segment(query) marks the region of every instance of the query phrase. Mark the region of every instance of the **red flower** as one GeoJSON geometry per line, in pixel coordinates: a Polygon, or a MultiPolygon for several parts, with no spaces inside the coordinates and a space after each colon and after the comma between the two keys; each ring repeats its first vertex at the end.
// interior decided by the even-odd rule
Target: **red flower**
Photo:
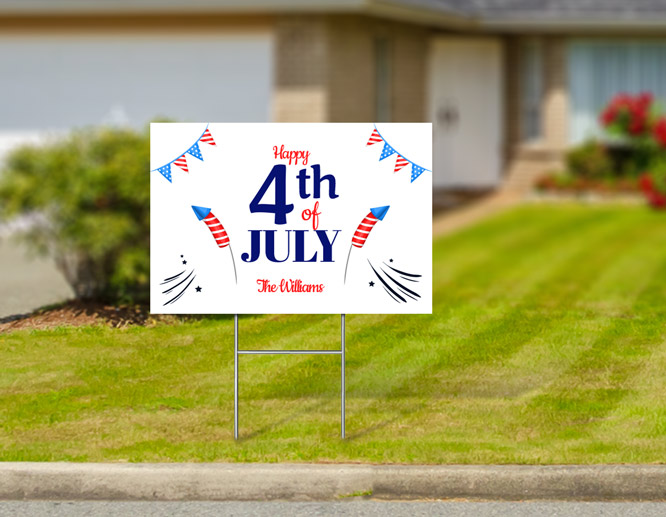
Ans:
{"type": "Polygon", "coordinates": [[[600,117],[602,125],[607,126],[611,125],[614,121],[617,115],[617,111],[614,106],[610,105],[602,112],[601,117],[600,117]]]}
{"type": "Polygon", "coordinates": [[[644,110],[642,111],[647,111],[650,107],[654,99],[653,94],[649,92],[640,93],[636,99],[637,104],[644,110]]]}
{"type": "Polygon", "coordinates": [[[656,122],[653,131],[654,137],[658,144],[665,148],[666,148],[666,117],[661,116],[656,122]]]}
{"type": "Polygon", "coordinates": [[[626,93],[620,93],[613,98],[602,112],[600,118],[602,125],[606,127],[613,126],[625,133],[635,136],[639,136],[645,134],[649,129],[649,119],[650,111],[653,101],[653,95],[647,91],[634,96],[626,93]]]}
{"type": "Polygon", "coordinates": [[[647,197],[650,205],[656,208],[662,208],[666,207],[666,195],[658,192],[651,192],[647,197]]]}
{"type": "Polygon", "coordinates": [[[650,193],[654,190],[654,183],[652,178],[649,173],[645,173],[640,176],[639,183],[640,188],[646,195],[650,193]]]}

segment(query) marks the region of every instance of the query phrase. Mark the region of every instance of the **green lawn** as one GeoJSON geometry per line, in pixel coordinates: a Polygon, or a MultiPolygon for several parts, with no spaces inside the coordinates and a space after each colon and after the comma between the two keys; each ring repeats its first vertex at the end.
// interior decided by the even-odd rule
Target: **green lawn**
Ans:
{"type": "MultiPolygon", "coordinates": [[[[233,442],[233,319],[224,316],[145,328],[68,328],[0,335],[0,460],[149,461],[341,461],[427,463],[545,463],[664,462],[666,451],[666,216],[641,207],[543,205],[522,207],[434,243],[434,304],[432,316],[347,316],[347,441],[339,440],[339,358],[307,356],[241,356],[241,442],[233,442]]],[[[339,315],[323,316],[256,316],[240,318],[242,348],[336,348],[339,340],[339,315]]]]}

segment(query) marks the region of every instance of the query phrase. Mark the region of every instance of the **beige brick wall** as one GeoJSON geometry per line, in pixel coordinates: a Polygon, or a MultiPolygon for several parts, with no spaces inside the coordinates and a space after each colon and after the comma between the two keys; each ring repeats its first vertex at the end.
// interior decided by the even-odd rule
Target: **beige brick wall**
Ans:
{"type": "Polygon", "coordinates": [[[372,34],[374,27],[374,21],[367,21],[372,28],[368,31],[364,30],[362,19],[357,17],[340,17],[330,17],[329,24],[330,65],[329,98],[329,120],[335,122],[360,122],[373,121],[375,116],[375,86],[374,47],[372,34]]]}
{"type": "Polygon", "coordinates": [[[510,188],[527,189],[540,176],[546,172],[563,167],[563,156],[568,144],[569,103],[566,55],[567,38],[559,36],[541,36],[543,59],[543,92],[541,113],[542,119],[542,138],[535,142],[523,142],[521,123],[521,99],[523,95],[521,81],[521,45],[525,38],[515,35],[506,39],[506,74],[505,78],[506,94],[505,126],[507,167],[506,165],[507,184],[510,188]]]}
{"type": "Polygon", "coordinates": [[[328,120],[328,76],[329,70],[328,61],[327,22],[324,17],[306,16],[283,16],[277,18],[275,23],[274,68],[275,82],[273,92],[273,120],[281,122],[323,122],[328,120]]]}
{"type": "Polygon", "coordinates": [[[376,81],[375,41],[379,37],[389,39],[391,50],[391,120],[399,122],[427,121],[426,107],[428,46],[430,31],[419,26],[356,16],[280,17],[276,23],[275,85],[273,103],[275,121],[332,122],[368,122],[376,120],[376,81]]]}
{"type": "Polygon", "coordinates": [[[568,105],[569,99],[568,94],[566,52],[566,39],[562,37],[546,37],[544,41],[544,85],[543,116],[543,125],[544,143],[550,149],[556,151],[562,151],[568,146],[568,105]]]}
{"type": "Polygon", "coordinates": [[[393,122],[424,122],[429,120],[427,109],[427,96],[429,89],[428,65],[430,37],[430,33],[424,29],[405,26],[395,32],[393,82],[393,122]]]}
{"type": "Polygon", "coordinates": [[[505,42],[505,95],[504,118],[504,124],[506,151],[505,155],[508,160],[511,156],[512,150],[520,143],[521,137],[520,114],[520,97],[521,93],[520,78],[520,38],[516,37],[506,37],[505,42]]]}

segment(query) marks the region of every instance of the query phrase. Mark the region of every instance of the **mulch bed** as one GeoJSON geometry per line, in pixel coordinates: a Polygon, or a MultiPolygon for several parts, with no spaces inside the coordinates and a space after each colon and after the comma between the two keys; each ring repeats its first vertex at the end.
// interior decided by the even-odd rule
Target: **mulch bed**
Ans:
{"type": "Polygon", "coordinates": [[[70,301],[59,305],[38,310],[32,313],[0,318],[0,333],[9,332],[22,329],[46,329],[61,326],[107,325],[116,328],[120,328],[132,325],[150,325],[163,320],[171,318],[174,316],[150,315],[148,305],[124,306],[113,306],[91,301],[70,301]]]}

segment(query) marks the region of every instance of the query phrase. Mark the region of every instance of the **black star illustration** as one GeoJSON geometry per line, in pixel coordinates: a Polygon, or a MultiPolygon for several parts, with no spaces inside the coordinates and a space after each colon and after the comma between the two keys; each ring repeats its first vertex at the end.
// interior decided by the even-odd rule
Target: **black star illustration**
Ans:
{"type": "Polygon", "coordinates": [[[198,286],[194,289],[196,289],[196,292],[201,292],[202,290],[203,289],[199,286],[198,286]]]}
{"type": "Polygon", "coordinates": [[[187,261],[185,260],[182,261],[183,264],[187,264],[187,261]]]}
{"type": "Polygon", "coordinates": [[[374,287],[374,285],[375,285],[373,281],[370,281],[369,284],[370,287],[374,287]]]}

